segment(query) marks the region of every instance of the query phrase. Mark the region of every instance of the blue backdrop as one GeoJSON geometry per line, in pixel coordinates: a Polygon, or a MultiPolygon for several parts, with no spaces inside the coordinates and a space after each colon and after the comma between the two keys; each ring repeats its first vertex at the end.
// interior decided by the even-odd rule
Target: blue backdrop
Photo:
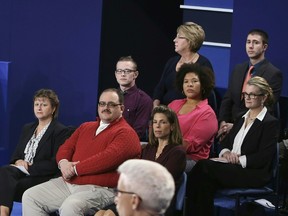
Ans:
{"type": "Polygon", "coordinates": [[[96,103],[98,92],[98,76],[100,45],[102,0],[87,0],[83,1],[77,0],[24,0],[0,0],[0,60],[10,62],[8,71],[7,98],[7,111],[3,114],[7,117],[5,122],[1,118],[1,123],[6,130],[5,134],[0,134],[3,139],[7,136],[7,143],[0,143],[0,147],[9,151],[0,151],[0,155],[1,161],[7,159],[17,143],[23,124],[34,120],[32,98],[35,91],[41,88],[52,88],[57,92],[60,99],[60,121],[68,125],[77,125],[85,121],[94,120],[96,113],[96,103]]]}

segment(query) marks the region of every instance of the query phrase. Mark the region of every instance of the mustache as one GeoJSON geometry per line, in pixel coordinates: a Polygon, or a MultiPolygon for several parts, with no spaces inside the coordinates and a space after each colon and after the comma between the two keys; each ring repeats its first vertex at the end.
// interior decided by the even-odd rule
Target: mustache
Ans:
{"type": "Polygon", "coordinates": [[[106,112],[110,114],[111,114],[111,111],[108,109],[106,109],[101,112],[102,113],[106,112]]]}

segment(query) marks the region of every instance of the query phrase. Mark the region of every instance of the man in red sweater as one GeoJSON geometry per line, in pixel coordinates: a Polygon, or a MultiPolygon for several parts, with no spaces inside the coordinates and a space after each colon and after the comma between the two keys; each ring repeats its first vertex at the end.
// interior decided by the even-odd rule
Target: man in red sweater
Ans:
{"type": "Polygon", "coordinates": [[[62,176],[31,188],[25,192],[22,198],[23,212],[23,216],[33,216],[48,215],[53,212],[59,210],[60,215],[79,215],[94,214],[96,210],[113,203],[114,196],[113,187],[116,187],[118,179],[117,169],[120,164],[129,159],[140,157],[141,148],[139,139],[136,133],[128,124],[122,116],[124,108],[124,101],[123,96],[119,90],[115,89],[106,89],[102,93],[99,99],[98,106],[98,111],[99,117],[96,121],[83,123],[59,149],[56,157],[59,168],[61,170],[62,176]]]}

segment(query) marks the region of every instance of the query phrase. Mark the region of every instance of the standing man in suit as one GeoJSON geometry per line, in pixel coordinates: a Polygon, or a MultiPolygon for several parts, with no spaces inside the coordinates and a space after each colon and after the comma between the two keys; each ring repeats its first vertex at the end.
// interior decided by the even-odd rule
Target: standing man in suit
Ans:
{"type": "MultiPolygon", "coordinates": [[[[252,29],[248,34],[246,44],[246,52],[250,60],[241,64],[240,64],[235,67],[230,79],[227,91],[224,96],[222,100],[219,112],[219,119],[220,125],[218,133],[218,136],[225,135],[231,128],[235,119],[242,114],[247,111],[244,103],[244,99],[242,96],[242,89],[244,89],[247,81],[245,81],[250,75],[251,77],[258,76],[265,78],[271,87],[272,88],[275,100],[274,99],[274,104],[277,102],[280,96],[282,87],[282,72],[271,63],[265,58],[265,52],[268,47],[268,35],[265,31],[258,29],[252,29]]],[[[273,111],[273,105],[270,107],[268,107],[269,111],[273,111]]]]}
{"type": "Polygon", "coordinates": [[[139,137],[141,141],[146,141],[146,133],[153,106],[153,102],[150,96],[136,86],[136,78],[138,77],[139,73],[137,68],[137,64],[134,59],[130,56],[124,56],[119,59],[116,65],[115,76],[120,88],[124,95],[124,107],[123,116],[130,126],[135,130],[139,137]]]}

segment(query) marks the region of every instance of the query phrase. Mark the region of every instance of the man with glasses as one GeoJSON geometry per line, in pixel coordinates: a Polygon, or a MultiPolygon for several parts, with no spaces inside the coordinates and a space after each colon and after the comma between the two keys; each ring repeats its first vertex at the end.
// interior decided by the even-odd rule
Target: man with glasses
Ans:
{"type": "Polygon", "coordinates": [[[123,102],[124,101],[122,93],[116,89],[105,89],[99,97],[98,110],[99,117],[96,121],[83,123],[59,149],[56,156],[59,169],[61,170],[62,176],[36,186],[26,191],[22,198],[24,216],[45,215],[59,210],[60,215],[89,215],[94,214],[97,209],[101,209],[109,204],[113,203],[114,193],[112,188],[116,187],[118,178],[117,167],[125,161],[132,158],[139,158],[141,150],[139,138],[136,133],[122,117],[124,107],[123,102]]]}
{"type": "Polygon", "coordinates": [[[164,215],[168,207],[175,192],[175,184],[172,176],[166,168],[158,163],[146,160],[141,160],[133,159],[125,162],[118,168],[120,175],[117,188],[116,193],[115,201],[117,210],[120,216],[125,216],[129,215],[133,216],[140,215],[148,215],[155,216],[164,215]]]}
{"type": "MultiPolygon", "coordinates": [[[[247,111],[244,102],[244,98],[242,94],[244,88],[247,82],[251,77],[258,76],[265,78],[271,87],[272,88],[275,100],[274,103],[277,103],[281,93],[282,85],[282,72],[271,63],[265,58],[265,53],[268,47],[268,34],[264,31],[260,29],[252,29],[248,34],[246,42],[246,52],[250,60],[241,64],[240,64],[235,67],[230,79],[229,83],[228,88],[222,100],[219,112],[219,119],[220,125],[218,133],[218,137],[224,136],[232,127],[235,119],[240,116],[247,111]]],[[[273,106],[271,106],[269,111],[273,111],[273,106]]],[[[252,95],[249,96],[253,97],[252,95]]]]}
{"type": "Polygon", "coordinates": [[[139,73],[137,68],[137,64],[131,56],[124,56],[119,59],[116,65],[115,76],[120,88],[124,95],[124,105],[123,116],[130,125],[137,133],[141,141],[146,141],[147,139],[146,134],[151,113],[153,106],[153,102],[150,96],[136,86],[136,78],[138,77],[139,73]]]}

